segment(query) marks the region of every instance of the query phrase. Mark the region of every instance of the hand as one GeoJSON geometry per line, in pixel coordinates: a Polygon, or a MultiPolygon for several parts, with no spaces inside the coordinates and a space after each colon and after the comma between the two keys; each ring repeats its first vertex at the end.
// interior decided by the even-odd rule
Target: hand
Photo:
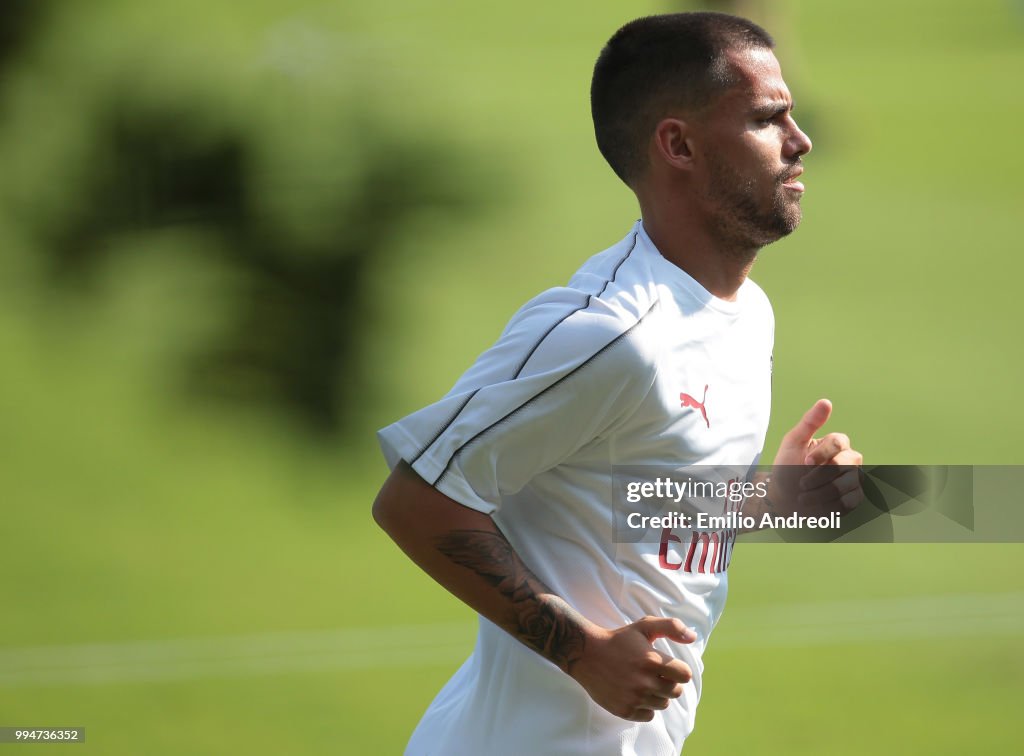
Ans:
{"type": "Polygon", "coordinates": [[[772,476],[768,490],[768,500],[790,511],[813,512],[822,511],[848,511],[856,507],[863,498],[858,467],[864,462],[862,455],[851,448],[849,437],[841,433],[830,433],[819,439],[813,438],[814,434],[824,426],[832,412],[832,403],[826,399],[820,399],[783,438],[774,462],[772,476]],[[811,466],[810,471],[801,470],[801,466],[811,466]]]}
{"type": "Polygon", "coordinates": [[[696,633],[677,619],[648,617],[612,631],[594,626],[587,635],[582,656],[572,664],[569,672],[598,705],[615,715],[630,721],[649,722],[654,718],[655,711],[668,708],[670,700],[682,695],[683,685],[693,679],[689,665],[653,649],[652,642],[663,637],[681,643],[690,643],[696,640],[696,633]]]}

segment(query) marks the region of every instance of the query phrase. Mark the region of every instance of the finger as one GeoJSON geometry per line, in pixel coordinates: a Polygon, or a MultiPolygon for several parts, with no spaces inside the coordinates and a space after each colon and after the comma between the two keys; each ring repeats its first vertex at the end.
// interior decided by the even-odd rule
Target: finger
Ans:
{"type": "Polygon", "coordinates": [[[639,708],[655,710],[664,710],[668,708],[670,704],[670,699],[652,693],[647,696],[639,708]]]}
{"type": "Polygon", "coordinates": [[[836,467],[828,466],[834,470],[839,471],[834,479],[812,490],[801,493],[797,500],[799,507],[803,510],[818,507],[824,507],[830,510],[841,504],[843,498],[849,496],[854,507],[859,502],[859,498],[851,494],[858,494],[861,490],[859,469],[852,466],[836,467]]]}
{"type": "Polygon", "coordinates": [[[650,642],[662,637],[682,643],[690,643],[697,639],[696,633],[685,625],[681,620],[673,618],[663,618],[648,616],[636,622],[634,626],[644,634],[650,642]]]}
{"type": "Polygon", "coordinates": [[[841,476],[851,471],[855,472],[859,469],[853,465],[840,463],[848,457],[843,451],[833,457],[829,463],[808,467],[798,468],[803,471],[799,481],[801,491],[813,490],[829,484],[841,476]]]}
{"type": "Polygon", "coordinates": [[[824,470],[828,473],[816,476],[815,486],[806,488],[802,491],[801,496],[809,498],[815,497],[820,498],[826,494],[836,500],[844,494],[859,488],[860,484],[860,470],[857,466],[845,465],[841,466],[825,465],[815,470],[824,470]]]}
{"type": "Polygon", "coordinates": [[[821,465],[829,462],[841,452],[850,449],[850,439],[843,433],[830,433],[818,441],[808,453],[804,461],[805,465],[821,465]]]}
{"type": "Polygon", "coordinates": [[[849,511],[855,509],[864,499],[864,492],[859,486],[858,489],[847,493],[840,498],[840,503],[844,510],[849,511]]]}
{"type": "Polygon", "coordinates": [[[679,683],[687,683],[691,681],[692,677],[692,671],[687,664],[677,659],[673,659],[669,657],[665,657],[665,663],[658,668],[657,674],[667,680],[679,683]]]}
{"type": "Polygon", "coordinates": [[[677,698],[681,696],[683,692],[683,684],[664,677],[660,677],[656,680],[654,693],[662,697],[669,698],[677,698]]]}
{"type": "Polygon", "coordinates": [[[858,507],[863,501],[865,497],[863,491],[859,489],[840,495],[836,494],[806,497],[801,496],[797,504],[797,510],[802,514],[809,516],[826,516],[837,511],[841,515],[858,507]]]}
{"type": "Polygon", "coordinates": [[[856,450],[850,449],[837,456],[836,464],[854,466],[858,468],[862,467],[863,463],[863,455],[856,450]]]}
{"type": "Polygon", "coordinates": [[[851,449],[847,449],[840,452],[831,460],[829,464],[821,467],[839,467],[854,468],[859,470],[863,463],[863,457],[858,451],[851,449]]]}
{"type": "Polygon", "coordinates": [[[827,399],[820,399],[809,409],[798,423],[784,437],[783,444],[789,446],[806,446],[812,439],[815,434],[827,421],[832,411],[832,403],[827,399]]]}

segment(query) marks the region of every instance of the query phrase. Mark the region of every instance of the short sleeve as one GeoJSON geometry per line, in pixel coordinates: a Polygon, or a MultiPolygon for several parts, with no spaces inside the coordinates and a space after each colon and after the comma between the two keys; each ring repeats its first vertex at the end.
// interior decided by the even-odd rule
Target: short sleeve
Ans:
{"type": "Polygon", "coordinates": [[[640,333],[654,306],[642,315],[619,312],[604,302],[571,290],[552,290],[520,309],[497,343],[486,351],[443,399],[379,431],[378,437],[389,467],[405,459],[422,478],[455,501],[490,515],[501,507],[503,496],[515,493],[537,475],[572,457],[580,448],[609,433],[631,416],[653,384],[656,362],[640,333]]]}

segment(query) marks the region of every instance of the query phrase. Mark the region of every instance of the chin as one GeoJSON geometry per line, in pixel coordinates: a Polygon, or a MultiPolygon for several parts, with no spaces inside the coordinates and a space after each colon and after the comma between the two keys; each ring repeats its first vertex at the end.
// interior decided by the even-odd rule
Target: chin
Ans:
{"type": "Polygon", "coordinates": [[[802,218],[802,210],[797,201],[782,209],[775,217],[772,230],[775,235],[774,241],[790,234],[800,225],[802,218]]]}
{"type": "Polygon", "coordinates": [[[791,234],[798,226],[800,222],[800,216],[798,215],[794,218],[779,219],[778,223],[773,224],[771,228],[764,228],[760,238],[751,241],[757,246],[766,246],[775,242],[791,234]]]}

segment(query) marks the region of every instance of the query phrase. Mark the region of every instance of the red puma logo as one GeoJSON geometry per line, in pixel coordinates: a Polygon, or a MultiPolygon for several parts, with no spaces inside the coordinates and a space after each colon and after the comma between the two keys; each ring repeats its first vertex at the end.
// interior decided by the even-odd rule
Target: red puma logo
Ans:
{"type": "Polygon", "coordinates": [[[690,407],[699,409],[706,423],[708,428],[710,428],[710,422],[709,422],[705,407],[706,396],[708,385],[706,384],[704,388],[704,395],[699,403],[692,395],[680,392],[681,407],[685,408],[690,407]]]}

